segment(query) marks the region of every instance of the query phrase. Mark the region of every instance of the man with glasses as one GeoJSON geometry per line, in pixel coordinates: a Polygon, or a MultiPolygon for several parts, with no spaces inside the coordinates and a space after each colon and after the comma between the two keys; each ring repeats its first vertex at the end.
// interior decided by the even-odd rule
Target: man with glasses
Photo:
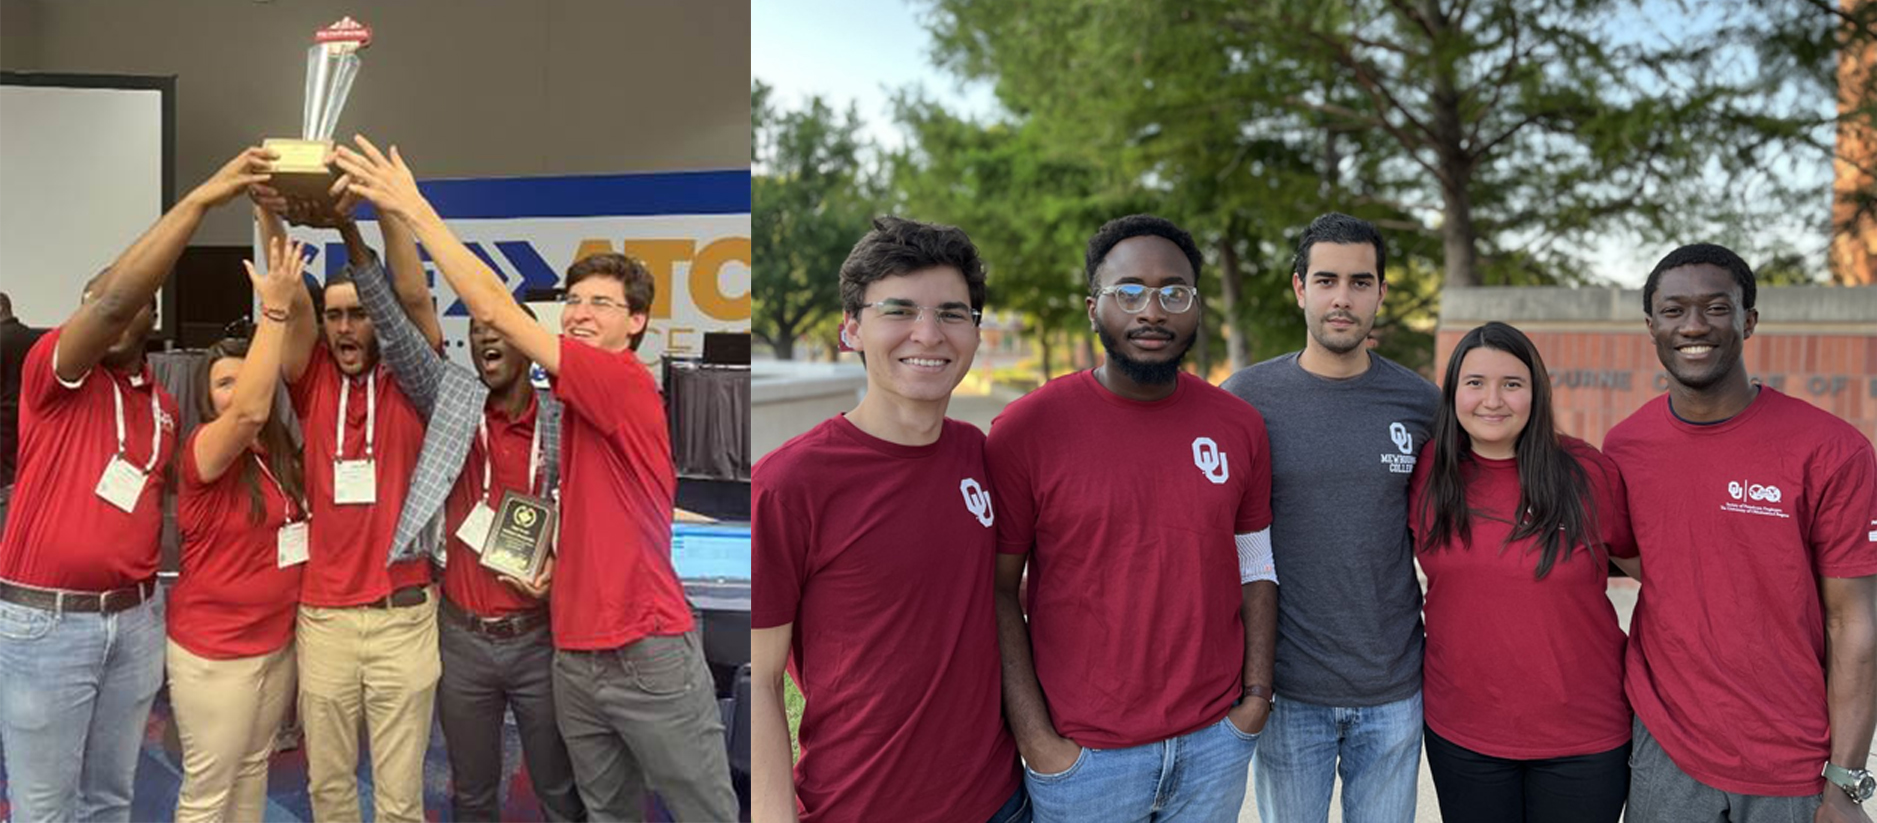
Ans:
{"type": "Polygon", "coordinates": [[[1411,821],[1414,817],[1422,727],[1421,676],[1423,634],[1408,519],[1407,493],[1419,446],[1428,439],[1439,398],[1438,389],[1417,374],[1370,351],[1366,341],[1386,291],[1384,242],[1373,224],[1335,212],[1315,219],[1302,234],[1293,263],[1293,292],[1309,329],[1304,350],[1247,367],[1221,386],[1257,407],[1269,427],[1272,462],[1273,547],[1288,590],[1280,605],[1275,687],[1279,696],[1253,769],[1262,820],[1305,823],[1327,820],[1335,776],[1342,774],[1344,821],[1411,821]]]}
{"type": "Polygon", "coordinates": [[[1015,748],[1000,713],[998,649],[990,594],[997,514],[983,460],[983,434],[971,425],[944,417],[953,389],[968,372],[979,343],[978,320],[985,296],[985,271],[976,249],[960,229],[883,216],[853,249],[840,271],[844,339],[863,359],[869,384],[860,404],[781,446],[755,465],[752,488],[755,595],[753,643],[755,729],[754,812],[757,820],[852,821],[1028,821],[1029,811],[1018,775],[1015,748]],[[801,758],[790,781],[790,746],[782,698],[784,667],[790,668],[807,703],[800,726],[801,758]]]}
{"type": "Polygon", "coordinates": [[[489,327],[547,372],[563,407],[559,539],[549,617],[556,650],[552,666],[556,710],[582,800],[593,820],[643,819],[647,787],[659,794],[677,821],[732,820],[740,810],[730,779],[721,715],[691,610],[670,560],[671,520],[676,483],[663,404],[657,386],[633,349],[646,333],[654,296],[654,280],[641,262],[613,252],[590,255],[569,267],[560,337],[546,330],[527,314],[493,269],[458,240],[423,195],[394,147],[388,156],[360,136],[357,149],[339,148],[335,161],[347,173],[349,190],[413,232],[479,325],[489,327]]]}
{"type": "Polygon", "coordinates": [[[1086,257],[1088,318],[1108,354],[1104,365],[1051,382],[1009,406],[993,425],[985,451],[999,508],[996,602],[1008,719],[1026,765],[1026,781],[1037,821],[1234,819],[1243,804],[1248,768],[1268,715],[1277,594],[1269,540],[1269,458],[1264,424],[1256,410],[1179,368],[1197,335],[1203,311],[1196,290],[1201,255],[1189,234],[1158,216],[1136,215],[1109,222],[1090,241],[1086,257]],[[1028,622],[1017,594],[1028,561],[1028,622]]]}

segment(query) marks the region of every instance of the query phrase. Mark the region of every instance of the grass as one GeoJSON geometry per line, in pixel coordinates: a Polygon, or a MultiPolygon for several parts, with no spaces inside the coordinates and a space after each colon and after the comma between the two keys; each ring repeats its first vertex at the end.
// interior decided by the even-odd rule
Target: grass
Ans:
{"type": "Polygon", "coordinates": [[[799,747],[797,733],[804,706],[804,699],[796,687],[792,677],[784,676],[785,707],[790,737],[792,753],[792,759],[799,759],[799,747]]]}

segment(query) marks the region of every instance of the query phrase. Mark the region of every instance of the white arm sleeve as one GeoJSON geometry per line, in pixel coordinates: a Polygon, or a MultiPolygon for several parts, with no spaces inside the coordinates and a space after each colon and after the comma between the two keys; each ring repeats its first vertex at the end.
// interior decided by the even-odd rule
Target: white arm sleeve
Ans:
{"type": "Polygon", "coordinates": [[[1270,531],[1268,527],[1253,533],[1235,535],[1235,541],[1241,573],[1241,585],[1263,580],[1277,583],[1270,537],[1270,531]]]}

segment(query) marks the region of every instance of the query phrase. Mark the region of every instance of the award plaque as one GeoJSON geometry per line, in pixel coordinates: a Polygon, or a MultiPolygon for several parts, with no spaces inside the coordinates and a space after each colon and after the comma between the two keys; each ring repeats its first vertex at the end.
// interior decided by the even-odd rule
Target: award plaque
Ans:
{"type": "Polygon", "coordinates": [[[301,200],[330,205],[336,200],[329,193],[339,174],[324,162],[333,147],[332,134],[361,65],[359,51],[370,43],[370,29],[348,16],[315,34],[315,43],[308,51],[301,139],[268,138],[262,146],[277,153],[269,185],[291,200],[301,200]]]}
{"type": "Polygon", "coordinates": [[[481,565],[499,573],[532,584],[552,546],[556,523],[556,511],[552,503],[543,499],[510,491],[504,494],[480,554],[481,565]]]}

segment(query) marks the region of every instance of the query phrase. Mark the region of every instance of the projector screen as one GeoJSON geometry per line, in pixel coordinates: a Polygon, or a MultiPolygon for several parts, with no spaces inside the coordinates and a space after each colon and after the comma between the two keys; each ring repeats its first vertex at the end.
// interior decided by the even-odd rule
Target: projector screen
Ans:
{"type": "MultiPolygon", "coordinates": [[[[83,283],[110,263],[163,213],[171,199],[174,78],[112,75],[59,75],[9,72],[0,75],[0,290],[10,295],[16,315],[28,326],[47,328],[63,323],[77,306],[83,283]]],[[[169,336],[170,296],[167,290],[160,296],[155,336],[169,336]]]]}

